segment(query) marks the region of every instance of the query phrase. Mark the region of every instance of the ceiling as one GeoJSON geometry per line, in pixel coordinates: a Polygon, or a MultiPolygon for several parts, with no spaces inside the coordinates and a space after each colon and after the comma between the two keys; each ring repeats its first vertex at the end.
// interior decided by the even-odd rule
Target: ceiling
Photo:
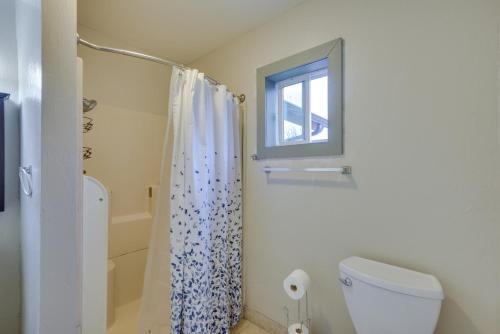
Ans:
{"type": "Polygon", "coordinates": [[[105,34],[117,40],[124,41],[145,51],[150,52],[157,56],[188,64],[195,60],[276,16],[292,7],[296,6],[305,0],[78,0],[78,24],[105,34]]]}

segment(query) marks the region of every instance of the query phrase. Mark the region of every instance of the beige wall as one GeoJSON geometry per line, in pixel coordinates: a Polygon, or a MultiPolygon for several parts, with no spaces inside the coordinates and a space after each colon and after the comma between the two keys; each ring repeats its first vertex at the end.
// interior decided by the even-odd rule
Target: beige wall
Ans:
{"type": "Polygon", "coordinates": [[[435,274],[443,284],[446,294],[438,333],[457,334],[497,333],[499,229],[496,164],[498,155],[497,127],[497,76],[498,18],[497,1],[388,1],[311,0],[289,11],[280,17],[195,62],[195,66],[226,83],[237,92],[247,94],[245,181],[245,235],[246,305],[283,323],[282,305],[292,305],[282,292],[281,281],[295,267],[305,268],[312,276],[313,331],[317,333],[354,333],[337,278],[339,261],[351,255],[359,255],[435,274]],[[337,158],[253,162],[248,157],[256,150],[256,68],[338,37],[345,38],[345,155],[337,158]],[[266,177],[260,169],[267,164],[279,166],[334,166],[349,164],[353,166],[353,178],[309,174],[266,177]]]}
{"type": "Polygon", "coordinates": [[[9,100],[5,104],[5,148],[5,169],[5,211],[0,213],[0,297],[0,332],[6,332],[14,334],[20,333],[20,317],[21,281],[20,268],[21,263],[20,240],[19,194],[19,184],[17,176],[17,169],[19,165],[19,105],[16,26],[15,15],[16,7],[15,0],[2,1],[2,9],[0,13],[0,40],[2,44],[0,51],[0,92],[12,94],[9,100]]]}

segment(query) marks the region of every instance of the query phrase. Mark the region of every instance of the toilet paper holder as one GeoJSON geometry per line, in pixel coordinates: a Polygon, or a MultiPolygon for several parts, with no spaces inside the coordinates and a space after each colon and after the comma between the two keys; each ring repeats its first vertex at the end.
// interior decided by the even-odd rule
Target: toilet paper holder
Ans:
{"type": "MultiPolygon", "coordinates": [[[[307,290],[305,293],[305,308],[306,317],[305,321],[301,319],[301,299],[297,300],[297,319],[301,325],[307,327],[305,328],[310,330],[311,326],[312,319],[309,314],[309,298],[307,290]]],[[[289,309],[286,305],[284,306],[283,307],[283,311],[285,315],[286,319],[286,324],[287,332],[288,334],[288,328],[292,325],[290,322],[290,314],[289,309]]],[[[293,285],[289,286],[292,290],[296,291],[297,287],[293,285]]],[[[297,331],[297,334],[302,333],[302,332],[297,331]]]]}
{"type": "Polygon", "coordinates": [[[291,299],[297,301],[297,313],[293,315],[291,324],[290,322],[290,313],[286,304],[283,308],[286,317],[287,333],[290,334],[309,334],[312,320],[309,314],[309,291],[311,281],[309,276],[303,269],[296,269],[284,279],[283,286],[286,293],[291,299]],[[305,319],[302,313],[301,307],[305,301],[305,319]]]}

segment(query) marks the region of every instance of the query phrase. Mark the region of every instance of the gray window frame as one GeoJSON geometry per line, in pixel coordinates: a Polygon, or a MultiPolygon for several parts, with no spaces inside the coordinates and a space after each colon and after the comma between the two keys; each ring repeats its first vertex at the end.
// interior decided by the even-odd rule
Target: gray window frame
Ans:
{"type": "Polygon", "coordinates": [[[344,42],[342,38],[339,38],[257,69],[257,155],[258,159],[269,159],[332,156],[342,155],[344,143],[343,124],[343,46],[344,42]],[[285,145],[281,146],[266,146],[266,142],[274,142],[276,138],[266,138],[275,131],[266,131],[266,125],[277,121],[277,93],[276,83],[297,76],[316,71],[327,67],[328,73],[328,141],[285,145]]]}

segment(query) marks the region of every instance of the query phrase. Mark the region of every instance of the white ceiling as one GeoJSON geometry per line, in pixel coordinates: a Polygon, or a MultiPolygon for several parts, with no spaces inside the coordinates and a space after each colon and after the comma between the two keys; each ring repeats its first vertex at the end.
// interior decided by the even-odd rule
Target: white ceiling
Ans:
{"type": "Polygon", "coordinates": [[[236,38],[240,35],[264,23],[273,17],[300,3],[305,0],[78,0],[78,23],[87,27],[105,34],[115,39],[127,42],[143,50],[151,52],[155,55],[188,64],[200,57],[236,38]]]}

